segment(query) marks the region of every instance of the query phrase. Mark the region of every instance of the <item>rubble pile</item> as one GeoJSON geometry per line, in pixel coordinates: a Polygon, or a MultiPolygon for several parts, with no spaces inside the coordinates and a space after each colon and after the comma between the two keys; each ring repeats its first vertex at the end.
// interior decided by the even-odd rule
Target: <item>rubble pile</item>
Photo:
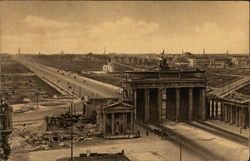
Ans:
{"type": "MultiPolygon", "coordinates": [[[[43,149],[49,149],[47,148],[51,147],[51,143],[43,140],[42,137],[43,136],[46,129],[45,121],[40,123],[15,128],[10,136],[9,142],[12,150],[17,152],[30,151],[37,150],[38,145],[39,146],[43,146],[43,149]]],[[[42,150],[41,147],[40,150],[42,150]]]]}
{"type": "Polygon", "coordinates": [[[96,130],[96,124],[95,124],[81,115],[72,115],[68,112],[69,113],[63,113],[59,115],[45,118],[46,122],[47,125],[45,134],[47,134],[46,140],[50,140],[54,141],[55,139],[53,138],[56,138],[56,140],[64,141],[71,140],[71,131],[72,133],[74,142],[79,142],[77,141],[83,140],[85,141],[90,140],[96,137],[100,137],[101,133],[96,130]],[[60,137],[58,139],[57,135],[58,136],[60,137]]]}
{"type": "Polygon", "coordinates": [[[70,147],[70,142],[72,138],[74,143],[81,141],[88,141],[98,137],[101,137],[101,133],[96,130],[96,124],[91,123],[91,122],[80,115],[71,115],[68,113],[62,113],[62,114],[49,117],[48,116],[40,123],[29,125],[24,126],[16,128],[14,130],[10,137],[10,145],[13,151],[18,152],[25,152],[30,151],[45,150],[66,147],[70,147]]]}

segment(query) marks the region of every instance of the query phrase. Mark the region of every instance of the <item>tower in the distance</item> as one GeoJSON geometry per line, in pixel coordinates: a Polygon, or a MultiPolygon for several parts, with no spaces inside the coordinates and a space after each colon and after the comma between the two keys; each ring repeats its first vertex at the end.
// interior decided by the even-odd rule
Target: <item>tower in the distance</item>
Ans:
{"type": "Polygon", "coordinates": [[[205,48],[203,48],[203,54],[205,54],[205,48]]]}

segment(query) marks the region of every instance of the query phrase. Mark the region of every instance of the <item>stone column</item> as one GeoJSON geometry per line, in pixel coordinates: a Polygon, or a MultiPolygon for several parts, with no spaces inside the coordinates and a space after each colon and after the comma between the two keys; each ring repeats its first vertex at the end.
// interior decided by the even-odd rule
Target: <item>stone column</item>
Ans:
{"type": "Polygon", "coordinates": [[[235,124],[236,124],[237,120],[236,122],[237,119],[237,115],[236,117],[237,114],[237,111],[236,106],[232,105],[232,116],[233,120],[232,123],[235,124]]]}
{"type": "Polygon", "coordinates": [[[225,112],[224,117],[224,121],[227,122],[228,122],[228,105],[226,103],[222,103],[224,104],[224,114],[225,112]]]}
{"type": "Polygon", "coordinates": [[[214,101],[215,100],[211,99],[211,118],[214,119],[214,101]]]}
{"type": "Polygon", "coordinates": [[[210,101],[207,97],[206,100],[206,119],[210,119],[210,101]]]}
{"type": "Polygon", "coordinates": [[[136,116],[137,110],[136,112],[137,106],[137,89],[135,89],[133,90],[134,94],[134,104],[135,110],[134,108],[135,119],[137,119],[136,116]]]}
{"type": "Polygon", "coordinates": [[[180,89],[178,88],[176,88],[176,122],[179,122],[180,120],[180,89]]]}
{"type": "Polygon", "coordinates": [[[234,118],[233,105],[230,105],[230,121],[231,119],[230,123],[233,124],[234,122],[234,118]]]}
{"type": "Polygon", "coordinates": [[[243,117],[242,122],[242,128],[244,128],[245,129],[247,124],[246,119],[246,115],[247,113],[245,108],[242,108],[242,112],[243,116],[242,119],[243,117]]]}
{"type": "Polygon", "coordinates": [[[145,108],[144,113],[145,111],[144,116],[144,122],[147,123],[148,123],[149,119],[149,89],[148,88],[143,90],[145,90],[144,96],[145,98],[145,107],[144,110],[145,108]]]}
{"type": "Polygon", "coordinates": [[[239,107],[239,126],[242,126],[242,117],[243,117],[242,113],[242,109],[243,108],[239,107]]]}
{"type": "Polygon", "coordinates": [[[115,133],[115,122],[114,113],[112,113],[111,123],[111,127],[112,133],[110,134],[114,135],[115,133]]]}
{"type": "Polygon", "coordinates": [[[225,116],[224,103],[222,102],[220,102],[221,110],[221,115],[220,120],[223,121],[225,120],[225,116]]]}
{"type": "Polygon", "coordinates": [[[216,101],[218,100],[214,101],[215,106],[214,104],[215,110],[215,119],[218,120],[218,101],[216,101]]]}
{"type": "Polygon", "coordinates": [[[193,88],[189,88],[189,95],[188,93],[189,101],[189,107],[188,105],[189,110],[189,114],[188,117],[189,115],[189,120],[192,121],[193,119],[193,88]]]}
{"type": "Polygon", "coordinates": [[[158,88],[158,110],[159,124],[162,120],[162,89],[158,88]]]}
{"type": "Polygon", "coordinates": [[[132,112],[130,113],[131,115],[130,114],[131,118],[130,120],[131,120],[130,124],[131,128],[131,134],[134,134],[134,117],[132,112]]]}
{"type": "MultiPolygon", "coordinates": [[[[165,120],[166,120],[167,116],[167,92],[166,94],[167,90],[166,89],[162,89],[162,92],[166,93],[165,94],[165,101],[164,99],[165,106],[163,106],[163,101],[162,104],[162,110],[161,115],[162,121],[165,120]]],[[[163,96],[162,97],[163,99],[163,96]]]]}
{"type": "Polygon", "coordinates": [[[236,125],[239,126],[239,107],[236,106],[235,109],[236,107],[236,125]]]}
{"type": "Polygon", "coordinates": [[[106,134],[106,113],[103,113],[103,133],[105,137],[106,134]]]}
{"type": "Polygon", "coordinates": [[[122,124],[123,128],[123,134],[124,136],[126,132],[126,128],[125,123],[126,125],[125,121],[125,117],[126,113],[124,113],[122,114],[122,118],[123,126],[122,124]]]}
{"type": "Polygon", "coordinates": [[[231,115],[230,117],[230,106],[231,105],[227,104],[227,123],[230,123],[231,120],[230,119],[231,115]]]}
{"type": "Polygon", "coordinates": [[[201,91],[201,118],[202,120],[206,120],[206,108],[205,103],[206,97],[205,88],[202,88],[201,91]]]}

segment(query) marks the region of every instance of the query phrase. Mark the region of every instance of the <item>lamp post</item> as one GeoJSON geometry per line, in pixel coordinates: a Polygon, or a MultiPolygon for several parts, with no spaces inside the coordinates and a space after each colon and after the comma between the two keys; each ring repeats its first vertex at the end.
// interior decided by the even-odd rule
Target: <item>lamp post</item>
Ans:
{"type": "MultiPolygon", "coordinates": [[[[248,140],[249,138],[248,142],[249,146],[248,144],[249,148],[249,156],[248,161],[250,161],[250,121],[248,118],[249,132],[249,136],[248,140]]],[[[248,113],[250,119],[250,100],[248,100],[248,113]]],[[[249,73],[248,73],[250,77],[250,51],[249,53],[249,57],[248,55],[249,63],[249,73]]]]}
{"type": "Polygon", "coordinates": [[[72,112],[73,114],[73,95],[71,96],[72,98],[70,110],[71,122],[71,159],[69,160],[73,161],[74,160],[73,157],[73,119],[72,114],[73,116],[72,112]]]}

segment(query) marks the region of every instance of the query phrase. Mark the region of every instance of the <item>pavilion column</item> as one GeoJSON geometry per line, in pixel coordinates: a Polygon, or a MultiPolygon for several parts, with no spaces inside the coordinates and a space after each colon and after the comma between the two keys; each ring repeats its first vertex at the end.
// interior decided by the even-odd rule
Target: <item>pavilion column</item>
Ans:
{"type": "Polygon", "coordinates": [[[115,119],[114,121],[115,117],[114,119],[114,113],[112,113],[111,123],[111,127],[112,133],[110,134],[114,135],[115,133],[115,125],[114,127],[115,123],[115,119]]]}
{"type": "Polygon", "coordinates": [[[176,88],[176,122],[179,122],[180,120],[180,89],[178,88],[176,88]]]}
{"type": "Polygon", "coordinates": [[[193,88],[189,88],[189,95],[188,93],[189,101],[189,107],[188,105],[189,109],[188,107],[189,111],[189,113],[188,117],[189,115],[189,120],[192,121],[193,119],[193,88]]]}
{"type": "Polygon", "coordinates": [[[158,88],[158,110],[159,124],[162,120],[162,89],[158,88]]]}
{"type": "Polygon", "coordinates": [[[234,105],[232,105],[232,113],[233,117],[232,115],[233,119],[233,122],[232,120],[233,124],[236,124],[237,120],[236,122],[237,118],[237,115],[236,117],[237,113],[236,106],[234,105]]]}
{"type": "Polygon", "coordinates": [[[135,109],[134,110],[135,118],[136,120],[136,116],[137,110],[136,112],[137,106],[137,89],[133,89],[134,97],[134,105],[135,109]]]}
{"type": "Polygon", "coordinates": [[[230,123],[231,119],[230,121],[230,106],[231,105],[227,104],[227,116],[228,114],[227,119],[227,123],[230,123]]]}
{"type": "Polygon", "coordinates": [[[243,117],[242,109],[243,108],[239,107],[239,126],[242,126],[242,115],[243,117]]]}
{"type": "Polygon", "coordinates": [[[210,110],[211,114],[211,118],[214,119],[214,99],[211,99],[211,112],[210,110]]]}
{"type": "Polygon", "coordinates": [[[246,113],[247,115],[245,108],[243,108],[242,111],[243,116],[242,119],[242,128],[244,128],[245,129],[247,124],[246,121],[246,113]]]}
{"type": "Polygon", "coordinates": [[[234,118],[233,105],[230,105],[230,121],[231,119],[230,123],[233,124],[234,122],[234,118]]]}
{"type": "Polygon", "coordinates": [[[210,119],[210,101],[207,97],[206,100],[206,119],[210,119]]]}
{"type": "Polygon", "coordinates": [[[236,107],[236,125],[239,126],[239,107],[236,106],[235,109],[236,107]]]}
{"type": "Polygon", "coordinates": [[[131,111],[130,116],[131,117],[130,120],[131,120],[130,125],[131,129],[131,133],[134,134],[134,115],[131,111]]]}
{"type": "Polygon", "coordinates": [[[122,115],[123,129],[123,135],[125,135],[126,131],[126,120],[125,122],[126,113],[123,113],[122,115]]]}
{"type": "Polygon", "coordinates": [[[104,113],[103,116],[103,133],[105,137],[106,134],[106,113],[104,113]]]}
{"type": "Polygon", "coordinates": [[[225,118],[224,113],[225,115],[224,110],[224,103],[222,102],[220,102],[220,107],[221,111],[220,120],[223,121],[224,121],[224,116],[225,118]]]}
{"type": "Polygon", "coordinates": [[[144,116],[144,122],[147,123],[148,123],[149,119],[149,89],[147,88],[143,90],[146,92],[144,93],[145,101],[145,108],[144,113],[145,111],[144,116]]]}
{"type": "Polygon", "coordinates": [[[222,103],[224,104],[224,114],[225,112],[224,117],[224,121],[227,122],[228,122],[228,105],[226,103],[222,103]]]}
{"type": "Polygon", "coordinates": [[[205,106],[206,97],[205,88],[202,88],[201,91],[201,118],[202,120],[206,120],[206,106],[205,108],[206,104],[205,106]]]}
{"type": "Polygon", "coordinates": [[[215,106],[214,104],[215,110],[215,119],[218,120],[218,101],[216,101],[218,100],[214,101],[215,106]]]}
{"type": "Polygon", "coordinates": [[[228,123],[231,123],[231,107],[229,103],[228,106],[228,123]]]}

